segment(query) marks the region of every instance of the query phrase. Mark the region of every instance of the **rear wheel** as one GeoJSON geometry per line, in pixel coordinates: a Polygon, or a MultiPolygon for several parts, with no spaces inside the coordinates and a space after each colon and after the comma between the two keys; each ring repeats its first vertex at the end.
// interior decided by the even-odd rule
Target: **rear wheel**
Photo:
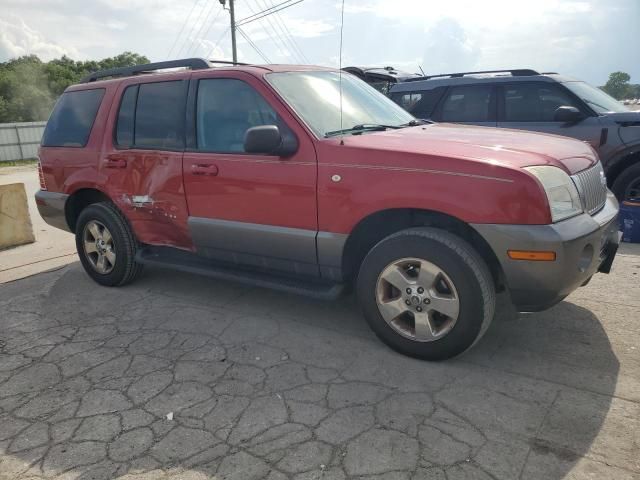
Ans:
{"type": "Polygon", "coordinates": [[[619,201],[630,200],[640,200],[640,163],[636,163],[622,171],[618,176],[612,186],[612,190],[618,199],[619,201]]]}
{"type": "Polygon", "coordinates": [[[135,262],[135,256],[137,249],[137,242],[126,220],[119,210],[112,204],[108,202],[101,202],[89,206],[80,213],[76,226],[76,246],[82,264],[86,271],[97,283],[107,286],[120,286],[133,281],[138,276],[142,269],[142,265],[135,262]]]}
{"type": "Polygon", "coordinates": [[[476,343],[488,327],[493,317],[495,308],[495,292],[491,275],[484,261],[468,243],[453,234],[433,228],[420,227],[405,230],[392,235],[378,243],[367,255],[360,269],[357,284],[358,297],[365,316],[372,329],[388,345],[399,352],[412,356],[432,360],[441,360],[460,354],[476,343]]]}

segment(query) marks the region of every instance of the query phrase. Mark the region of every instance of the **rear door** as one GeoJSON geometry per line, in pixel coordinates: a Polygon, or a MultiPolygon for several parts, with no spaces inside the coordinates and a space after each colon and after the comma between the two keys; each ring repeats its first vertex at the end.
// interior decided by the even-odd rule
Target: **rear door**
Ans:
{"type": "Polygon", "coordinates": [[[571,137],[588,142],[598,151],[603,140],[602,136],[602,126],[597,116],[593,116],[592,112],[585,109],[583,104],[559,84],[546,82],[513,82],[515,83],[500,85],[498,99],[498,126],[505,128],[522,129],[571,137]],[[576,123],[569,123],[554,121],[555,112],[559,106],[570,106],[582,111],[587,117],[576,123]]]}
{"type": "Polygon", "coordinates": [[[194,72],[189,97],[189,122],[188,148],[183,159],[186,196],[190,214],[189,227],[198,253],[213,259],[312,276],[318,276],[316,249],[317,217],[316,189],[317,169],[315,149],[309,135],[283,105],[281,100],[258,79],[247,72],[194,72]],[[246,131],[253,126],[276,124],[283,135],[296,136],[299,146],[295,155],[285,158],[271,155],[249,154],[244,151],[243,139],[246,131]]]}
{"type": "Polygon", "coordinates": [[[475,85],[463,85],[450,87],[436,109],[433,116],[433,120],[440,122],[462,123],[466,124],[496,127],[496,109],[495,86],[488,84],[477,84],[475,85]]]}
{"type": "Polygon", "coordinates": [[[105,135],[105,145],[101,158],[102,182],[110,196],[127,216],[139,240],[152,245],[165,245],[190,249],[192,245],[187,227],[188,216],[182,176],[182,160],[185,142],[185,114],[188,85],[187,78],[161,82],[145,81],[139,84],[127,80],[121,84],[111,112],[113,129],[113,135],[105,135]]]}

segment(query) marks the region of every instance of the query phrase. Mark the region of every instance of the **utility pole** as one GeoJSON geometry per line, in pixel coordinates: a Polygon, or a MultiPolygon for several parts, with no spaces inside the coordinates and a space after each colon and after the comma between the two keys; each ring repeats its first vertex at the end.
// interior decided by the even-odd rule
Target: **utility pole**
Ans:
{"type": "MultiPolygon", "coordinates": [[[[232,58],[234,63],[238,62],[237,61],[236,35],[235,15],[234,10],[234,0],[229,0],[230,25],[231,34],[232,50],[232,58]]],[[[220,4],[225,8],[226,0],[219,0],[220,4]]]]}

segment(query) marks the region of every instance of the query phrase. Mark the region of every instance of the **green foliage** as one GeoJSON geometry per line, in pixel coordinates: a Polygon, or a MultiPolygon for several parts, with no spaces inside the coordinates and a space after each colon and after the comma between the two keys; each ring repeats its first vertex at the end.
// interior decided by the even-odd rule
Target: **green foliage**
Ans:
{"type": "Polygon", "coordinates": [[[147,57],[131,52],[125,52],[119,55],[98,61],[75,61],[65,56],[44,63],[35,55],[24,56],[4,62],[0,62],[0,123],[37,121],[46,120],[58,96],[70,85],[77,82],[82,76],[97,70],[149,63],[147,57]]]}
{"type": "Polygon", "coordinates": [[[613,97],[619,100],[628,97],[630,93],[630,75],[624,72],[617,71],[610,74],[607,82],[602,88],[603,90],[613,97]]]}

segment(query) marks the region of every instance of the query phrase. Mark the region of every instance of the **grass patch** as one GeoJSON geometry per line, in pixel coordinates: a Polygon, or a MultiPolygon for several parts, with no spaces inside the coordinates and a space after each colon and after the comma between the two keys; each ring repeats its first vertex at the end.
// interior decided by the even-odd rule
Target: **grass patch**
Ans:
{"type": "Polygon", "coordinates": [[[34,158],[34,159],[17,160],[7,161],[0,161],[0,168],[4,167],[27,166],[34,166],[36,165],[38,160],[34,158]]]}

